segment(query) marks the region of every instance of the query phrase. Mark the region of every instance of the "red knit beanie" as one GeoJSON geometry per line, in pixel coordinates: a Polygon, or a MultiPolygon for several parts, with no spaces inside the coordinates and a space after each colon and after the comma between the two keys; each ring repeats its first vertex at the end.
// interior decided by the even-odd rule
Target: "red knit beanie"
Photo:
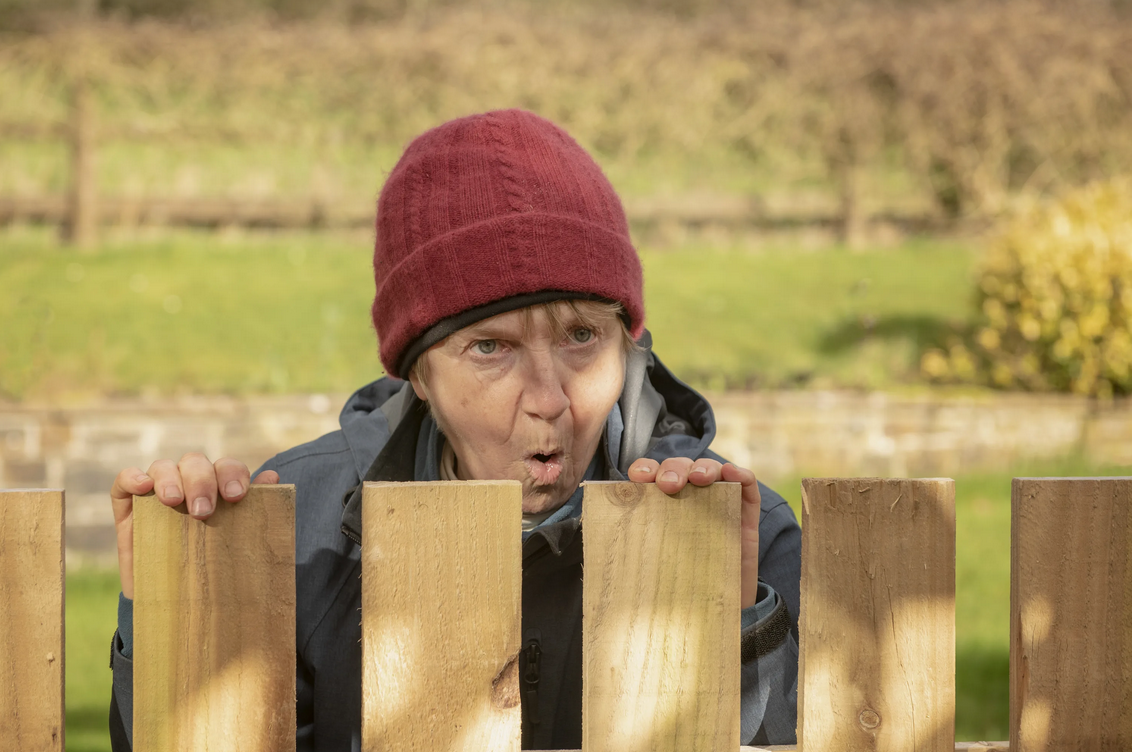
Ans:
{"type": "Polygon", "coordinates": [[[504,110],[455,119],[419,136],[408,147],[387,180],[378,203],[374,267],[376,294],[371,312],[386,372],[404,379],[419,355],[451,333],[484,318],[533,304],[562,299],[596,299],[622,303],[635,339],[644,332],[643,277],[620,200],[597,164],[567,133],[547,120],[522,110],[504,110]]]}

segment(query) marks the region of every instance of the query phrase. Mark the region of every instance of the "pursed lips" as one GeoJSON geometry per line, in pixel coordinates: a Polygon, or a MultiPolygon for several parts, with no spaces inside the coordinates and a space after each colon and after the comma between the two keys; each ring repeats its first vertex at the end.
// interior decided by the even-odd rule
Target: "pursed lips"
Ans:
{"type": "Polygon", "coordinates": [[[555,447],[529,454],[525,461],[528,471],[537,486],[554,484],[561,475],[563,468],[563,454],[561,448],[555,447]]]}

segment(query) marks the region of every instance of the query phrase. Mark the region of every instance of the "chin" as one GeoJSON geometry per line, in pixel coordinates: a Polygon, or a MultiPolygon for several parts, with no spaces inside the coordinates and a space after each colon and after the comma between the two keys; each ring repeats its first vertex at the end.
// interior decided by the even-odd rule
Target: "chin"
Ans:
{"type": "Polygon", "coordinates": [[[566,503],[577,487],[577,482],[569,488],[563,488],[557,483],[551,486],[544,486],[524,487],[522,510],[524,514],[539,514],[554,510],[566,503]]]}

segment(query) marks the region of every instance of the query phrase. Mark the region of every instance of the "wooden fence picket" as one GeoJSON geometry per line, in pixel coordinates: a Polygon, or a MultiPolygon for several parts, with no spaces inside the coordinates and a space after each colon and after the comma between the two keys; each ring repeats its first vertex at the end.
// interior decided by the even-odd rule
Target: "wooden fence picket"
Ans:
{"type": "MultiPolygon", "coordinates": [[[[803,483],[798,745],[770,749],[806,752],[1034,752],[1132,750],[1132,478],[1014,478],[1012,493],[1010,684],[1010,744],[955,742],[955,516],[953,480],[805,479],[803,483]]],[[[362,748],[368,752],[519,752],[521,731],[519,661],[522,610],[521,487],[517,482],[366,483],[363,492],[362,605],[362,748]]],[[[583,752],[731,752],[739,747],[739,486],[722,483],[667,496],[654,485],[598,482],[584,485],[583,752]]],[[[239,504],[222,503],[209,521],[199,522],[151,497],[134,497],[135,560],[133,742],[136,752],[184,752],[200,749],[282,752],[295,749],[295,488],[256,485],[239,504]]],[[[64,730],[64,492],[0,490],[0,736],[20,752],[62,752],[64,730]]]]}
{"type": "Polygon", "coordinates": [[[946,479],[923,480],[863,479],[804,479],[798,715],[798,741],[801,752],[952,752],[954,748],[955,603],[955,543],[954,482],[946,479]]]}
{"type": "Polygon", "coordinates": [[[0,736],[3,748],[31,752],[56,752],[64,749],[64,493],[59,490],[0,490],[0,736]]]}
{"type": "Polygon", "coordinates": [[[590,752],[729,752],[739,747],[740,638],[740,485],[722,482],[702,489],[690,485],[672,498],[651,484],[591,482],[584,489],[583,672],[582,750],[590,752]]]}
{"type": "Polygon", "coordinates": [[[1015,478],[1012,489],[1010,679],[1010,749],[1015,752],[1132,750],[1132,478],[1015,478]]]}
{"type": "Polygon", "coordinates": [[[215,513],[206,521],[197,521],[185,514],[184,505],[168,508],[151,495],[133,498],[135,580],[134,623],[133,749],[137,752],[196,752],[200,750],[229,749],[244,752],[284,752],[296,748],[295,556],[294,551],[294,485],[256,486],[237,504],[220,501],[215,513]]]}
{"type": "Polygon", "coordinates": [[[362,749],[368,752],[519,752],[521,739],[519,671],[522,578],[521,565],[522,487],[515,481],[470,481],[434,483],[366,483],[363,490],[362,605],[362,749]]]}

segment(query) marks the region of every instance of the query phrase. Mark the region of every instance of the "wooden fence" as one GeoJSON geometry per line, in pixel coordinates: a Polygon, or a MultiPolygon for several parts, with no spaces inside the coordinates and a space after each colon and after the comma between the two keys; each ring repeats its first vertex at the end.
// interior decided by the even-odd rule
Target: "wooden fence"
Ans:
{"type": "MultiPolygon", "coordinates": [[[[954,743],[955,485],[948,479],[808,479],[803,482],[803,551],[797,748],[814,752],[949,752],[953,750],[1132,750],[1132,478],[1020,478],[1012,483],[1010,743],[954,743]]],[[[365,484],[362,562],[363,750],[518,750],[520,745],[521,487],[513,482],[365,484]]],[[[651,485],[594,483],[586,485],[583,611],[583,749],[589,752],[725,751],[739,748],[739,493],[736,484],[686,489],[673,500],[651,485]]],[[[261,751],[295,749],[294,486],[265,486],[201,523],[146,496],[135,499],[135,610],[134,741],[137,752],[225,748],[261,751]]],[[[19,750],[59,750],[63,743],[63,492],[0,491],[0,728],[19,750]]]]}
{"type": "MultiPolygon", "coordinates": [[[[89,81],[78,79],[72,86],[69,121],[48,124],[0,123],[0,139],[15,141],[65,141],[68,146],[68,188],[65,195],[27,196],[0,196],[0,226],[18,221],[61,226],[65,240],[82,249],[95,246],[100,225],[171,225],[210,228],[239,227],[284,229],[373,228],[375,205],[368,195],[345,201],[316,196],[244,198],[222,197],[129,197],[104,195],[98,184],[97,171],[99,143],[110,140],[255,144],[257,134],[221,128],[207,131],[181,128],[102,127],[89,81]]],[[[807,194],[803,200],[793,200],[785,207],[773,206],[756,197],[736,195],[700,198],[693,196],[627,198],[626,212],[635,232],[663,239],[683,231],[723,231],[792,232],[814,230],[846,242],[860,242],[867,224],[882,228],[882,236],[954,230],[952,222],[933,213],[892,207],[867,214],[859,203],[821,194],[807,194]]],[[[379,134],[354,134],[371,141],[381,139],[379,134]]]]}

